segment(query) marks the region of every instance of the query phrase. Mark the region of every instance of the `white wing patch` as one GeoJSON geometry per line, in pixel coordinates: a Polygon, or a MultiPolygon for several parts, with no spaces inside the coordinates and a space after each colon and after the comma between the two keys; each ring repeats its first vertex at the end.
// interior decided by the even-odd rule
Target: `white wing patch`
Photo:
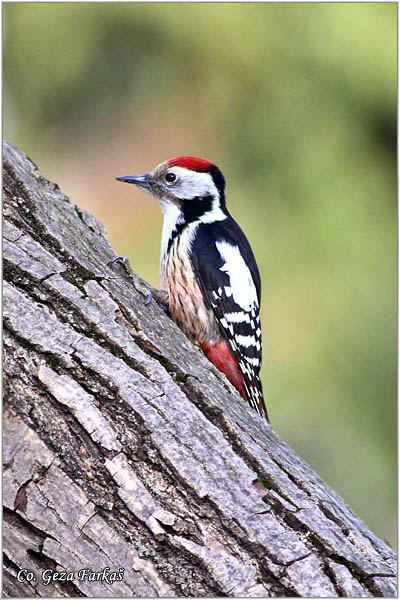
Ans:
{"type": "Polygon", "coordinates": [[[224,241],[218,241],[216,244],[217,249],[225,263],[220,269],[228,274],[230,281],[230,286],[234,301],[245,311],[249,311],[255,306],[259,306],[256,289],[249,269],[245,263],[238,247],[230,244],[224,241]]]}
{"type": "Polygon", "coordinates": [[[236,312],[226,313],[225,318],[226,316],[226,320],[232,323],[242,323],[246,322],[250,324],[250,319],[249,314],[242,311],[238,311],[240,312],[236,312]]]}
{"type": "Polygon", "coordinates": [[[254,336],[252,335],[237,335],[236,338],[236,342],[242,346],[244,347],[255,346],[256,346],[256,340],[254,336]]]}
{"type": "Polygon", "coordinates": [[[248,400],[251,406],[265,416],[261,382],[258,374],[261,366],[261,333],[259,311],[259,305],[256,288],[250,272],[237,246],[223,241],[216,242],[216,247],[225,264],[219,269],[229,277],[229,285],[219,286],[217,291],[213,290],[211,302],[213,309],[219,312],[218,320],[223,329],[232,349],[236,354],[243,377],[248,400]]]}

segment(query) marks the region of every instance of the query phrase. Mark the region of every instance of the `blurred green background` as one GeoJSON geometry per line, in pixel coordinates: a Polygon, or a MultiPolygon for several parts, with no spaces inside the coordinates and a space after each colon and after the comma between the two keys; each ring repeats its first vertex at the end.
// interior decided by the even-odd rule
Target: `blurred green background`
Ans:
{"type": "Polygon", "coordinates": [[[158,284],[161,213],[155,199],[114,180],[116,176],[148,172],[158,163],[177,155],[192,154],[211,159],[226,175],[228,206],[250,239],[260,267],[263,286],[262,317],[264,344],[263,382],[272,423],[280,437],[299,452],[379,536],[396,545],[396,444],[397,310],[396,249],[397,179],[396,168],[397,38],[397,5],[385,3],[302,4],[74,3],[3,3],[3,137],[29,154],[47,177],[59,184],[75,203],[92,212],[106,225],[115,253],[128,256],[134,269],[154,285],[158,284]]]}

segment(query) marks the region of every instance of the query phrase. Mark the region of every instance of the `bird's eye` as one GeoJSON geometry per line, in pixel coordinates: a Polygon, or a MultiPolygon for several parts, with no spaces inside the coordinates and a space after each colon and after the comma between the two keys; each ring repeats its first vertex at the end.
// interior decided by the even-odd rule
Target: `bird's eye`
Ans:
{"type": "Polygon", "coordinates": [[[170,172],[166,174],[165,179],[168,183],[171,183],[175,181],[176,179],[176,175],[172,172],[170,172]]]}

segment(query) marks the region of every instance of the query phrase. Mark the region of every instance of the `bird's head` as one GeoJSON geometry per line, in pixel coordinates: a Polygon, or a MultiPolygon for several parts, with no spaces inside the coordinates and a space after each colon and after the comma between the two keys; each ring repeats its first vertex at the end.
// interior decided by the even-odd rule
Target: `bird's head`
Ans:
{"type": "Polygon", "coordinates": [[[151,172],[144,175],[117,177],[116,180],[137,185],[140,188],[153,194],[159,201],[164,212],[168,210],[168,206],[174,205],[182,209],[193,209],[195,204],[200,210],[202,204],[207,202],[222,208],[225,204],[224,197],[225,180],[220,170],[212,163],[201,158],[189,156],[175,157],[160,164],[151,172]]]}

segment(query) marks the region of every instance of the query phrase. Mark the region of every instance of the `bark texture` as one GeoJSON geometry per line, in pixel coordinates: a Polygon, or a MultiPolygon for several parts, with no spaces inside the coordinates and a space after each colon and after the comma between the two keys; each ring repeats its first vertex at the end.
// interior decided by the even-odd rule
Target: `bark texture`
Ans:
{"type": "Polygon", "coordinates": [[[240,597],[293,596],[396,596],[395,557],[393,550],[375,536],[303,460],[278,438],[267,422],[249,408],[229,383],[186,338],[154,302],[144,306],[149,286],[126,266],[107,267],[115,254],[107,242],[104,227],[91,215],[73,205],[55,184],[45,180],[24,153],[4,144],[4,423],[3,444],[4,477],[3,498],[4,596],[85,596],[92,597],[223,596],[240,597]],[[108,567],[112,573],[123,569],[123,580],[112,583],[77,576],[84,567],[99,573],[108,567]],[[55,580],[44,586],[42,573],[71,572],[70,581],[55,580]],[[33,573],[34,579],[17,581],[21,568],[33,573]]]}

